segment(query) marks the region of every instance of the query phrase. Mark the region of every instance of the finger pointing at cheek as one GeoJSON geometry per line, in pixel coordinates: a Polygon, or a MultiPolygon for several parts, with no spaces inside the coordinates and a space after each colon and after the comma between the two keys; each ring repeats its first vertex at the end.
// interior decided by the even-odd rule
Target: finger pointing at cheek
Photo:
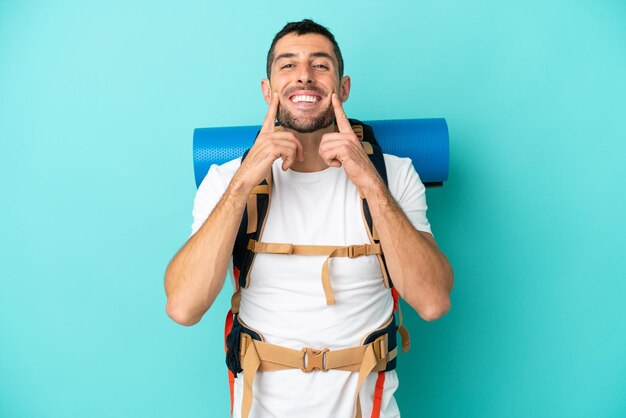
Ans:
{"type": "Polygon", "coordinates": [[[279,98],[278,92],[273,92],[271,98],[267,114],[262,126],[261,131],[263,133],[269,133],[274,132],[275,128],[275,124],[277,113],[279,98]]]}
{"type": "Polygon", "coordinates": [[[340,133],[353,133],[350,122],[349,121],[342,106],[341,102],[336,93],[332,93],[331,99],[334,110],[337,125],[340,133]]]}

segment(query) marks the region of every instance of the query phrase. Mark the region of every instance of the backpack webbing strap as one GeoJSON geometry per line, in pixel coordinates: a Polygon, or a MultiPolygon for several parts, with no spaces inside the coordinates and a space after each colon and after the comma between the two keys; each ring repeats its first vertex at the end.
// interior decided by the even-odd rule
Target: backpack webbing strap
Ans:
{"type": "MultiPolygon", "coordinates": [[[[376,139],[372,127],[364,124],[356,120],[351,120],[353,130],[361,142],[362,140],[363,147],[382,180],[385,185],[388,185],[388,179],[386,170],[386,166],[382,149],[376,139]]],[[[379,243],[379,237],[372,218],[368,203],[363,194],[360,192],[362,212],[363,219],[366,226],[367,232],[371,242],[375,244],[379,243]]],[[[385,286],[389,288],[393,287],[383,254],[377,255],[381,269],[385,286]]]]}
{"type": "Polygon", "coordinates": [[[369,373],[385,370],[387,364],[397,356],[397,348],[387,353],[388,335],[382,335],[371,343],[350,348],[334,350],[305,348],[298,350],[280,346],[252,339],[248,334],[241,334],[241,354],[244,373],[244,388],[241,418],[248,418],[253,398],[253,382],[257,371],[272,371],[290,369],[300,369],[304,372],[336,370],[359,372],[356,392],[355,417],[361,418],[359,395],[361,387],[369,373]]]}
{"type": "MultiPolygon", "coordinates": [[[[361,211],[364,223],[367,225],[366,231],[368,235],[371,245],[380,245],[380,242],[377,231],[373,222],[367,201],[362,193],[359,190],[359,194],[361,201],[361,211]]],[[[381,253],[377,255],[383,279],[384,285],[388,288],[394,288],[385,262],[384,255],[381,250],[381,253]]]]}
{"type": "MultiPolygon", "coordinates": [[[[233,249],[233,267],[239,271],[237,279],[237,288],[244,288],[248,286],[249,275],[254,259],[254,253],[247,250],[247,246],[249,239],[258,239],[262,234],[267,216],[272,186],[272,174],[270,170],[267,177],[258,185],[253,188],[248,198],[246,208],[244,211],[241,223],[238,230],[233,249]]],[[[249,154],[247,150],[242,157],[242,161],[249,154]]]]}
{"type": "Polygon", "coordinates": [[[382,404],[382,400],[383,396],[385,379],[385,371],[379,371],[376,382],[373,403],[371,418],[379,418],[382,404]]]}
{"type": "Polygon", "coordinates": [[[353,258],[365,255],[380,255],[382,252],[380,244],[368,244],[344,246],[301,245],[288,244],[282,243],[269,243],[259,242],[252,239],[249,241],[247,249],[255,253],[277,254],[288,255],[313,255],[326,256],[322,269],[321,280],[326,300],[327,305],[331,305],[335,303],[333,292],[330,280],[329,267],[329,262],[332,257],[344,257],[353,258]]]}
{"type": "Polygon", "coordinates": [[[246,234],[250,234],[255,233],[257,230],[258,219],[257,198],[257,194],[263,194],[270,195],[270,183],[267,179],[266,181],[267,184],[261,184],[254,187],[250,193],[247,203],[246,208],[248,217],[247,228],[246,234]]]}
{"type": "Polygon", "coordinates": [[[395,286],[391,291],[394,304],[393,311],[398,313],[398,323],[397,330],[401,337],[402,341],[402,351],[405,352],[409,351],[410,347],[410,336],[407,329],[403,325],[403,318],[401,309],[400,298],[399,294],[395,286]]]}
{"type": "MultiPolygon", "coordinates": [[[[228,349],[226,344],[227,336],[231,333],[233,326],[233,314],[231,310],[229,310],[226,316],[225,325],[224,340],[225,344],[224,345],[226,354],[228,353],[228,349]]],[[[234,374],[228,369],[228,375],[230,398],[230,406],[231,404],[230,412],[232,416],[232,414],[234,403],[234,374]]]]}

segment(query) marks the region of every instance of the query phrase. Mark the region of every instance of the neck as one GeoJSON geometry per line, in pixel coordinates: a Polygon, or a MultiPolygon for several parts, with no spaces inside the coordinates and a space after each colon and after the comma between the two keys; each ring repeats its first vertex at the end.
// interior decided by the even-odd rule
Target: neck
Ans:
{"type": "Polygon", "coordinates": [[[321,171],[329,167],[324,161],[319,154],[319,147],[323,134],[336,132],[336,126],[334,123],[327,127],[311,133],[301,133],[290,129],[284,128],[283,129],[294,133],[297,139],[299,140],[303,147],[304,161],[296,161],[291,167],[292,171],[303,172],[316,172],[321,171]]]}

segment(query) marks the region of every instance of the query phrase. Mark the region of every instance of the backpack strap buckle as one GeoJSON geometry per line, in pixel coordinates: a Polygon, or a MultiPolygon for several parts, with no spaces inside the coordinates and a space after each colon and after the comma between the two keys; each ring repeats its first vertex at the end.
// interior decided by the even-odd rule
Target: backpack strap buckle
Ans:
{"type": "Polygon", "coordinates": [[[367,245],[363,244],[359,245],[352,245],[348,247],[348,256],[349,258],[353,258],[358,257],[364,255],[368,255],[368,250],[367,245]]]}
{"type": "Polygon", "coordinates": [[[330,350],[326,348],[321,350],[308,347],[302,349],[303,355],[303,367],[300,369],[304,372],[309,373],[315,371],[322,371],[327,372],[328,370],[326,367],[326,353],[330,350]]]}

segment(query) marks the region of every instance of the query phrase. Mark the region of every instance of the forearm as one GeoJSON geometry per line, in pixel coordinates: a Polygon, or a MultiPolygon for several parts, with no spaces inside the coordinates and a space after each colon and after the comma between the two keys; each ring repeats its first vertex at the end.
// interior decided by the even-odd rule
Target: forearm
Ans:
{"type": "Polygon", "coordinates": [[[198,322],[213,303],[223,286],[236,236],[238,230],[249,191],[241,183],[232,181],[220,200],[200,229],[194,234],[172,259],[167,268],[165,276],[165,288],[167,296],[167,313],[173,320],[184,325],[192,325],[198,322]]]}
{"type": "Polygon", "coordinates": [[[374,224],[378,233],[389,273],[395,286],[402,297],[426,320],[434,320],[446,313],[450,305],[449,295],[453,284],[453,275],[449,262],[437,246],[431,235],[426,233],[421,233],[415,229],[386,187],[380,183],[364,191],[371,212],[374,224]]]}

